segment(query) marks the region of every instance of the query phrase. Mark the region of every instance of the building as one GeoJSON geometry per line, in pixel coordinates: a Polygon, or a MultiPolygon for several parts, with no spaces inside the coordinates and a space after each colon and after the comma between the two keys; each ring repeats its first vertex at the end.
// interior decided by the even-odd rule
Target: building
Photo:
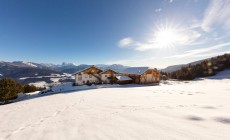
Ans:
{"type": "Polygon", "coordinates": [[[160,72],[155,69],[147,67],[132,67],[125,69],[121,74],[122,76],[126,76],[130,77],[133,81],[133,83],[142,84],[159,83],[160,79],[160,72]]]}
{"type": "Polygon", "coordinates": [[[107,70],[103,71],[100,73],[100,76],[103,84],[106,84],[115,83],[116,80],[113,78],[116,78],[116,76],[118,73],[110,69],[107,70]]]}
{"type": "Polygon", "coordinates": [[[140,84],[144,84],[159,83],[160,79],[160,72],[155,69],[154,69],[147,67],[132,67],[128,68],[122,72],[120,73],[118,73],[110,69],[104,71],[100,69],[95,66],[92,66],[85,69],[79,71],[73,74],[75,78],[75,85],[94,84],[115,84],[113,83],[124,84],[133,83],[140,84]]]}
{"type": "Polygon", "coordinates": [[[102,82],[101,79],[100,74],[98,74],[102,72],[102,70],[94,66],[90,66],[92,67],[89,67],[85,69],[79,71],[73,74],[75,78],[75,85],[93,84],[98,84],[102,82]]]}
{"type": "Polygon", "coordinates": [[[128,84],[133,83],[133,79],[132,79],[128,76],[123,76],[117,75],[119,76],[116,76],[117,81],[115,82],[118,84],[128,84]]]}

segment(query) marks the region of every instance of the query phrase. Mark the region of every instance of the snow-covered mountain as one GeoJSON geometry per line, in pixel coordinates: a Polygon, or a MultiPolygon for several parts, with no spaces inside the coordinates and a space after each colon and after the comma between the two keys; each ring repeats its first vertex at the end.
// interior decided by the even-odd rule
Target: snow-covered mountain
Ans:
{"type": "Polygon", "coordinates": [[[58,64],[46,63],[42,63],[38,64],[44,66],[42,67],[47,67],[51,69],[60,71],[61,70],[71,68],[78,66],[72,63],[63,62],[62,64],[58,64]]]}
{"type": "MultiPolygon", "coordinates": [[[[63,78],[61,75],[67,75],[63,73],[72,74],[75,72],[86,68],[92,65],[80,64],[82,65],[76,65],[72,63],[68,63],[64,62],[61,64],[42,63],[38,63],[22,61],[18,61],[8,62],[0,61],[0,79],[7,77],[13,78],[21,83],[25,84],[35,82],[43,81],[47,83],[53,82],[52,78],[63,78]],[[53,76],[55,75],[59,75],[60,76],[53,76]]],[[[104,70],[107,69],[112,69],[119,72],[127,68],[126,66],[115,64],[111,65],[95,65],[104,70]]]]}
{"type": "Polygon", "coordinates": [[[49,67],[44,67],[41,65],[35,63],[29,62],[19,61],[9,62],[5,62],[1,61],[0,64],[0,74],[1,74],[0,78],[12,78],[16,80],[21,83],[26,84],[32,82],[40,81],[43,80],[49,82],[51,82],[50,79],[44,77],[50,76],[56,74],[60,75],[63,73],[47,68],[49,67]],[[40,77],[38,78],[22,79],[20,78],[25,78],[23,77],[40,77]]]}
{"type": "MultiPolygon", "coordinates": [[[[71,65],[73,66],[66,66],[58,68],[55,69],[59,70],[57,69],[61,70],[61,72],[69,73],[71,74],[75,72],[86,68],[90,66],[93,66],[91,65],[82,64],[77,66],[75,65],[76,66],[71,65]]],[[[96,64],[98,65],[94,65],[103,70],[110,69],[111,69],[118,72],[122,71],[127,68],[128,68],[128,66],[124,66],[119,64],[106,65],[104,64],[96,64]]]]}
{"type": "Polygon", "coordinates": [[[36,67],[38,66],[30,62],[24,61],[14,61],[13,63],[21,65],[23,65],[23,64],[30,67],[36,67]]]}
{"type": "Polygon", "coordinates": [[[122,65],[118,64],[106,65],[99,65],[101,64],[97,65],[96,66],[103,70],[110,69],[111,69],[117,72],[120,72],[126,69],[127,68],[129,67],[127,66],[122,65]]]}

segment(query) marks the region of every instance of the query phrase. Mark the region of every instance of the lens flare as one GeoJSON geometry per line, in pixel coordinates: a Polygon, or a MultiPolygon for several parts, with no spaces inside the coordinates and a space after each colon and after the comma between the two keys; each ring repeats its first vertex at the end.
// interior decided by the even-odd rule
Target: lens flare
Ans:
{"type": "Polygon", "coordinates": [[[170,47],[174,46],[175,42],[176,44],[177,33],[172,29],[163,28],[159,30],[158,30],[155,35],[156,39],[155,41],[158,46],[163,47],[170,47]]]}
{"type": "Polygon", "coordinates": [[[194,36],[194,32],[192,32],[186,28],[173,25],[174,24],[160,24],[160,26],[157,26],[156,30],[154,32],[152,39],[153,40],[152,42],[159,48],[169,48],[178,46],[182,46],[188,44],[192,40],[194,40],[190,38],[190,36],[194,36]]]}

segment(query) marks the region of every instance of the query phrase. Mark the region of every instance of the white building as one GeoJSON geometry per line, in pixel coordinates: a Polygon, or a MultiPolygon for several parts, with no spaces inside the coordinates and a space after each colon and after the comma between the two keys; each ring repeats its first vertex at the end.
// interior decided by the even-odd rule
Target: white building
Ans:
{"type": "Polygon", "coordinates": [[[89,67],[85,69],[79,71],[73,74],[75,77],[75,84],[77,85],[92,84],[96,84],[101,83],[101,78],[99,74],[99,73],[103,71],[98,68],[94,66],[90,66],[92,67],[89,67]]]}
{"type": "Polygon", "coordinates": [[[113,81],[115,77],[116,79],[116,74],[118,73],[110,69],[109,69],[107,70],[106,70],[100,73],[101,79],[103,84],[107,84],[111,83],[115,82],[113,81]]]}

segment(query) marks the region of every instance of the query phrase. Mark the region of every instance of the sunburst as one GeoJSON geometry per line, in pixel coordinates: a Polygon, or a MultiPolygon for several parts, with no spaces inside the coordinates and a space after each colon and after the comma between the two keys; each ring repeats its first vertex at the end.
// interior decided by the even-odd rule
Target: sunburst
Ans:
{"type": "Polygon", "coordinates": [[[154,34],[154,38],[152,39],[155,41],[153,41],[156,46],[157,44],[157,47],[161,48],[165,48],[174,47],[180,39],[180,34],[177,28],[176,27],[168,26],[162,26],[158,27],[154,34]]]}

